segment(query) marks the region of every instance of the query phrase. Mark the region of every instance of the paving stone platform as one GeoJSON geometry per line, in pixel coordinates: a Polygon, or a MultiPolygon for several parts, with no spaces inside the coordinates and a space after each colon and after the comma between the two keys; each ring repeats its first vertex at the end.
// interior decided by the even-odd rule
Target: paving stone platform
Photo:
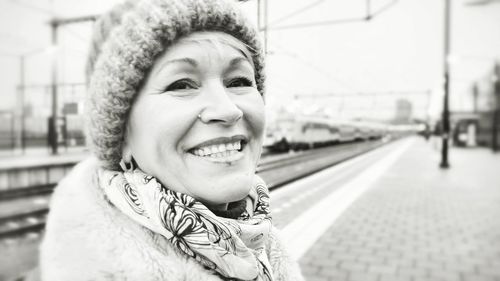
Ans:
{"type": "Polygon", "coordinates": [[[432,143],[416,138],[406,150],[378,180],[343,213],[299,260],[306,279],[310,281],[376,281],[396,280],[403,281],[500,281],[500,153],[494,154],[486,148],[452,148],[450,152],[450,168],[446,170],[439,169],[440,153],[432,143]]]}

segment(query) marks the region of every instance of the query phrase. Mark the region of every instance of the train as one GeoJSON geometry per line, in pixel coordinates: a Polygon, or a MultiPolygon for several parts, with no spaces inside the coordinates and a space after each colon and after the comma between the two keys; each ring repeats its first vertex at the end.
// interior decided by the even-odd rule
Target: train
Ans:
{"type": "Polygon", "coordinates": [[[268,125],[264,142],[264,147],[271,152],[282,152],[304,150],[350,142],[375,140],[385,138],[392,138],[406,134],[415,132],[419,129],[414,125],[395,125],[379,122],[360,120],[353,120],[343,121],[337,120],[323,116],[298,116],[286,115],[278,118],[268,125]]]}
{"type": "MultiPolygon", "coordinates": [[[[390,125],[386,123],[362,120],[340,121],[324,116],[293,115],[289,114],[277,117],[267,125],[264,141],[264,150],[272,152],[284,152],[311,149],[341,143],[372,140],[392,137],[413,130],[411,127],[390,125]]],[[[6,120],[0,123],[0,149],[12,149],[19,145],[19,136],[24,135],[24,147],[40,147],[48,145],[49,118],[27,117],[24,121],[24,134],[20,133],[10,115],[4,118],[0,114],[0,121],[6,120]]],[[[63,115],[58,118],[58,144],[66,146],[84,146],[86,141],[83,127],[84,121],[84,115],[63,115]]]]}

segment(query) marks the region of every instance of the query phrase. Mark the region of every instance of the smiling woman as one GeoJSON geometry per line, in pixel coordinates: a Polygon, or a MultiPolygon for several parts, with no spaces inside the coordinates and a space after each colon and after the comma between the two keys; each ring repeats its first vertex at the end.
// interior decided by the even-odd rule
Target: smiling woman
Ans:
{"type": "Polygon", "coordinates": [[[277,237],[277,231],[272,225],[269,203],[269,193],[265,184],[255,173],[261,150],[265,124],[263,58],[257,34],[242,15],[236,3],[224,0],[141,0],[124,2],[102,17],[96,25],[88,66],[89,87],[88,114],[88,130],[94,156],[82,162],[59,184],[54,193],[45,236],[41,249],[40,266],[43,280],[303,280],[296,262],[291,259],[277,237]]]}
{"type": "Polygon", "coordinates": [[[262,97],[256,87],[255,76],[249,52],[245,46],[228,35],[220,32],[198,32],[181,39],[155,62],[151,74],[145,81],[131,110],[124,146],[124,161],[130,162],[134,159],[136,164],[144,171],[160,180],[163,184],[177,191],[190,195],[214,208],[226,210],[228,202],[238,201],[246,197],[255,177],[254,173],[261,151],[265,119],[264,105],[262,97]]]}

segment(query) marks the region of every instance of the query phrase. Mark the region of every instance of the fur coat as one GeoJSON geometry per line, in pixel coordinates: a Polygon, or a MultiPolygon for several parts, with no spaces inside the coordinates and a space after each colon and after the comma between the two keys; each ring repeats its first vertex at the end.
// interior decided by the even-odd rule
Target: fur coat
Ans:
{"type": "MultiPolygon", "coordinates": [[[[187,257],[174,250],[167,240],[136,223],[111,205],[104,197],[103,193],[97,183],[97,159],[91,158],[79,163],[68,176],[60,182],[53,194],[44,239],[41,246],[40,257],[41,281],[116,280],[135,280],[148,281],[159,280],[211,281],[222,280],[217,275],[205,269],[193,259],[187,257]]],[[[289,256],[277,236],[276,229],[273,229],[267,244],[267,253],[276,281],[303,281],[298,264],[289,256]]]]}

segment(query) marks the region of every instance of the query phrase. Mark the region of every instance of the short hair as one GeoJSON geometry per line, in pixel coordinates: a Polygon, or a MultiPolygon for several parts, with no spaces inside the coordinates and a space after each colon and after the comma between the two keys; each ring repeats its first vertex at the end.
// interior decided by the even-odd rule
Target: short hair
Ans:
{"type": "MultiPolygon", "coordinates": [[[[241,52],[251,65],[255,72],[255,67],[253,61],[251,51],[254,51],[250,46],[232,36],[232,35],[223,32],[213,31],[203,31],[201,32],[195,32],[185,37],[179,39],[178,43],[187,42],[196,42],[194,43],[203,42],[207,42],[211,44],[220,52],[222,52],[220,47],[222,43],[223,44],[230,46],[241,52]]],[[[168,49],[165,51],[168,52],[168,49]]]]}

